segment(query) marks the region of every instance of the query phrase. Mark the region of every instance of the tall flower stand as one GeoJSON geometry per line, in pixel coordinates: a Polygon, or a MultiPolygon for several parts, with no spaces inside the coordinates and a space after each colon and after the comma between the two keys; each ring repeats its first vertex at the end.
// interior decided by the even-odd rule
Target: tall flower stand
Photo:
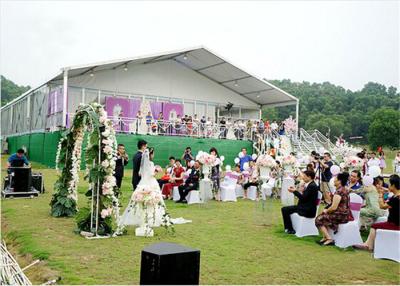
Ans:
{"type": "Polygon", "coordinates": [[[204,176],[204,179],[202,180],[206,181],[210,181],[210,178],[209,178],[211,171],[211,166],[207,165],[204,164],[202,167],[202,172],[204,176]]]}
{"type": "Polygon", "coordinates": [[[269,167],[265,167],[261,166],[260,169],[260,179],[262,180],[261,191],[261,195],[263,200],[265,200],[266,199],[268,187],[267,182],[270,177],[270,174],[271,170],[269,167]]]}
{"type": "Polygon", "coordinates": [[[290,173],[286,173],[286,171],[284,177],[282,181],[281,196],[281,201],[282,205],[287,206],[294,205],[294,194],[289,192],[288,189],[291,186],[295,186],[295,182],[293,178],[290,175],[290,173]]]}

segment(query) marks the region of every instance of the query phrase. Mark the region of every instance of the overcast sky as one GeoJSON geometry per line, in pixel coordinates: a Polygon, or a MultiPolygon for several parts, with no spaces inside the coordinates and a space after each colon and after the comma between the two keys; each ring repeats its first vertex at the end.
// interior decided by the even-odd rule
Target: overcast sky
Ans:
{"type": "Polygon", "coordinates": [[[209,1],[145,2],[77,2],[1,1],[1,41],[0,62],[1,74],[19,84],[35,86],[44,82],[57,73],[61,67],[148,54],[201,45],[208,47],[233,63],[256,75],[270,79],[288,78],[294,81],[329,82],[354,90],[361,88],[368,80],[399,87],[399,1],[301,2],[248,2],[209,1]]]}

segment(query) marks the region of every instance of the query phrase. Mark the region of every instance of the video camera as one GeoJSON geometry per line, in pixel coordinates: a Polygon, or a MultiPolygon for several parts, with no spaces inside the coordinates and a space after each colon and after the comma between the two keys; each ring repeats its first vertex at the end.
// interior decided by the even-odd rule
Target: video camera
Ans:
{"type": "Polygon", "coordinates": [[[317,160],[322,160],[325,158],[318,153],[315,153],[313,156],[314,159],[317,160]]]}

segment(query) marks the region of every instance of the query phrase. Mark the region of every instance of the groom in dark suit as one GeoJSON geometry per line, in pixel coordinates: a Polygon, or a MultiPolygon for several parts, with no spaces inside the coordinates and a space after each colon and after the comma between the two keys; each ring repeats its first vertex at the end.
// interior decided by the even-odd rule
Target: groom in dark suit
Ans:
{"type": "Polygon", "coordinates": [[[133,190],[135,190],[140,181],[141,178],[139,174],[141,162],[142,155],[145,150],[147,147],[147,141],[140,139],[137,144],[138,150],[136,154],[134,155],[133,160],[133,171],[132,180],[133,190]]]}
{"type": "Polygon", "coordinates": [[[315,177],[315,171],[308,170],[303,172],[302,176],[305,183],[304,190],[303,192],[298,192],[294,186],[289,187],[288,191],[293,193],[294,195],[298,197],[298,202],[297,206],[287,206],[282,208],[281,210],[283,218],[285,231],[289,234],[294,234],[295,232],[293,228],[292,223],[290,216],[293,213],[297,213],[301,216],[309,218],[314,218],[316,214],[317,208],[317,204],[318,194],[319,188],[314,181],[315,177]]]}

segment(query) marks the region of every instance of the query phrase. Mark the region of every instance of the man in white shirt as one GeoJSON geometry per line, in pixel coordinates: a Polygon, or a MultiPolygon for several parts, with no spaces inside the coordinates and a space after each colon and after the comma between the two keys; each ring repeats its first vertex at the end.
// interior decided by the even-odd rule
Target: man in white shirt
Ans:
{"type": "Polygon", "coordinates": [[[271,129],[273,130],[277,130],[278,129],[278,125],[276,121],[273,121],[271,124],[271,129]]]}

